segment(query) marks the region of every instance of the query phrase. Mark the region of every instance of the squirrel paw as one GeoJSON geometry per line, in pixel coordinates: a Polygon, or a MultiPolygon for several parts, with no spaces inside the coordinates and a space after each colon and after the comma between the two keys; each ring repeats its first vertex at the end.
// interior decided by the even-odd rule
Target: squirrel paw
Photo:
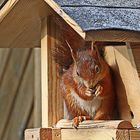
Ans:
{"type": "Polygon", "coordinates": [[[80,123],[86,120],[92,120],[92,117],[88,116],[77,116],[79,117],[75,117],[73,120],[72,126],[76,129],[78,128],[79,124],[80,123]]]}
{"type": "Polygon", "coordinates": [[[80,117],[76,117],[73,119],[73,123],[72,124],[75,129],[78,129],[76,128],[80,125],[78,124],[83,121],[82,116],[78,116],[80,117]]]}
{"type": "Polygon", "coordinates": [[[97,84],[95,94],[97,98],[102,92],[103,90],[103,87],[100,85],[98,85],[97,84]]]}

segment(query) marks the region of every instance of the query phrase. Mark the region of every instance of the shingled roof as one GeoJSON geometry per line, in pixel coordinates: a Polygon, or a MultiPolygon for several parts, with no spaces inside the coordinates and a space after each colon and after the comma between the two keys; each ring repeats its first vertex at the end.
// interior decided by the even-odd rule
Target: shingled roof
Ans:
{"type": "Polygon", "coordinates": [[[87,31],[101,29],[122,29],[136,31],[140,31],[140,0],[54,0],[74,21],[76,21],[82,29],[83,31],[87,31]]]}

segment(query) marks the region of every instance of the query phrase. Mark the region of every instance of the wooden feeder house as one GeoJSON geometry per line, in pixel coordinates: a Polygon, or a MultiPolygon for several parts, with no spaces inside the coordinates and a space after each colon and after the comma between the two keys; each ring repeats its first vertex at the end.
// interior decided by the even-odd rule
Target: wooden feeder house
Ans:
{"type": "Polygon", "coordinates": [[[26,130],[25,133],[25,139],[28,140],[79,140],[87,138],[97,140],[95,139],[114,140],[112,139],[121,140],[140,140],[140,131],[132,128],[131,123],[134,126],[140,124],[140,78],[140,13],[140,2],[137,0],[130,1],[120,0],[115,1],[111,0],[106,1],[102,0],[99,1],[95,0],[82,0],[80,1],[72,0],[9,0],[0,12],[0,47],[3,48],[41,48],[41,92],[42,90],[41,98],[41,104],[42,128],[26,130]],[[58,38],[64,34],[63,29],[67,34],[69,33],[74,36],[73,40],[67,40],[74,43],[80,40],[87,41],[107,42],[107,44],[104,48],[104,53],[105,59],[110,66],[113,72],[113,81],[116,98],[118,114],[118,120],[126,120],[122,121],[101,122],[104,127],[90,128],[79,128],[78,131],[72,128],[62,129],[50,128],[59,120],[63,118],[64,111],[63,108],[63,102],[59,88],[59,79],[57,75],[57,66],[53,59],[52,52],[53,48],[55,48],[58,43],[58,38]],[[132,122],[130,123],[124,121],[132,122]]]}

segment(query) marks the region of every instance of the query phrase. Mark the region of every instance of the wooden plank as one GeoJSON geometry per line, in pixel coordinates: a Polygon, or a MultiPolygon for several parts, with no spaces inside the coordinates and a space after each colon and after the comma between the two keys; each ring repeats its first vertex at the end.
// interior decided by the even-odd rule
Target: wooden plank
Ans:
{"type": "Polygon", "coordinates": [[[37,127],[41,127],[41,117],[42,119],[41,112],[41,52],[40,48],[34,48],[34,118],[33,116],[34,120],[33,118],[34,122],[34,126],[35,128],[37,127]]]}
{"type": "Polygon", "coordinates": [[[61,140],[61,130],[60,129],[50,128],[38,128],[34,129],[27,129],[25,132],[25,140],[61,140]]]}
{"type": "Polygon", "coordinates": [[[13,49],[7,63],[6,62],[7,67],[4,74],[3,79],[0,85],[0,101],[1,105],[0,107],[0,111],[4,113],[1,113],[0,116],[0,124],[1,122],[0,129],[0,136],[2,139],[5,132],[5,128],[9,125],[7,125],[9,121],[9,117],[11,114],[12,109],[15,103],[15,97],[17,96],[20,83],[21,83],[23,76],[24,70],[26,66],[28,58],[30,54],[28,49],[24,50],[25,49],[21,49],[19,50],[23,53],[16,53],[18,52],[17,49],[13,49]],[[8,82],[7,80],[8,78],[8,82]]]}
{"type": "Polygon", "coordinates": [[[61,139],[64,140],[80,140],[84,139],[95,140],[129,140],[129,137],[128,130],[124,130],[108,129],[77,129],[79,130],[71,129],[62,129],[61,132],[61,139]]]}
{"type": "Polygon", "coordinates": [[[74,29],[84,40],[85,36],[85,32],[83,32],[80,26],[70,17],[59,7],[61,6],[57,6],[59,5],[52,0],[47,1],[49,0],[44,0],[58,15],[59,15],[59,16],[64,19],[64,21],[74,29]]]}
{"type": "Polygon", "coordinates": [[[49,102],[49,122],[51,126],[56,124],[58,120],[61,120],[59,119],[63,118],[63,103],[59,87],[59,79],[57,75],[57,73],[58,73],[56,64],[52,55],[52,53],[58,42],[57,43],[57,38],[61,37],[60,36],[60,30],[59,28],[51,17],[49,19],[49,24],[48,22],[49,26],[48,33],[49,34],[48,41],[48,54],[49,58],[48,56],[49,66],[49,93],[51,101],[50,99],[49,102]]]}
{"type": "Polygon", "coordinates": [[[121,119],[130,120],[131,120],[134,125],[138,123],[139,123],[140,114],[139,110],[137,106],[140,106],[140,102],[136,99],[139,99],[140,97],[140,93],[139,89],[140,83],[134,60],[131,49],[129,46],[118,46],[114,48],[114,50],[117,66],[119,71],[118,76],[120,77],[116,80],[118,80],[117,84],[121,83],[121,87],[118,87],[118,102],[120,113],[119,111],[121,119]],[[126,104],[124,108],[124,103],[126,104]]]}
{"type": "Polygon", "coordinates": [[[114,88],[116,95],[116,107],[118,111],[119,115],[118,113],[119,116],[116,116],[117,120],[118,118],[120,119],[131,120],[130,111],[130,106],[128,105],[127,96],[126,98],[126,93],[124,85],[122,81],[122,77],[120,76],[120,72],[118,66],[116,58],[115,50],[115,46],[106,46],[105,49],[105,54],[104,52],[105,59],[111,68],[112,72],[112,79],[114,87],[114,88]]]}
{"type": "Polygon", "coordinates": [[[140,130],[130,130],[129,132],[130,136],[130,140],[140,140],[140,130]]]}
{"type": "Polygon", "coordinates": [[[124,129],[125,130],[117,129],[84,129],[58,129],[44,128],[40,128],[38,129],[29,129],[25,131],[25,140],[80,140],[84,139],[93,140],[101,140],[99,139],[108,140],[130,140],[129,137],[129,131],[124,129]]]}
{"type": "Polygon", "coordinates": [[[109,41],[124,42],[140,42],[140,32],[131,31],[123,30],[97,30],[95,31],[87,31],[86,34],[85,40],[89,41],[93,40],[94,41],[109,41]]]}
{"type": "MultiPolygon", "coordinates": [[[[124,84],[124,88],[126,93],[126,97],[128,104],[130,107],[128,111],[128,112],[130,115],[130,119],[132,120],[133,124],[135,124],[139,123],[139,119],[140,115],[138,108],[135,106],[139,106],[140,105],[138,101],[136,101],[140,96],[139,89],[140,83],[137,72],[136,67],[135,65],[133,56],[130,48],[128,47],[130,46],[124,46],[120,47],[116,47],[115,50],[116,59],[120,74],[120,75],[122,79],[122,83],[124,84]]],[[[125,117],[124,115],[123,118],[125,117]]]]}
{"type": "MultiPolygon", "coordinates": [[[[56,107],[57,117],[56,121],[58,121],[63,118],[64,118],[64,110],[63,103],[63,99],[60,87],[60,77],[58,75],[58,67],[56,63],[53,64],[55,64],[55,68],[56,72],[55,71],[56,77],[56,86],[55,84],[56,88],[56,94],[57,92],[56,97],[57,102],[56,107]]],[[[54,25],[56,26],[56,31],[55,29],[56,38],[59,39],[54,41],[56,41],[55,44],[56,45],[57,45],[61,42],[57,41],[62,39],[60,39],[61,35],[61,30],[59,26],[58,25],[54,25]]]]}
{"type": "Polygon", "coordinates": [[[49,97],[48,86],[48,36],[47,21],[48,23],[47,18],[45,18],[42,22],[41,38],[41,80],[42,88],[41,86],[42,98],[42,127],[47,127],[49,126],[48,115],[49,117],[49,112],[48,112],[49,110],[48,103],[51,98],[49,97]]]}
{"type": "MultiPolygon", "coordinates": [[[[120,120],[111,120],[107,121],[101,120],[96,121],[90,120],[86,120],[88,121],[84,121],[79,124],[78,129],[81,128],[99,128],[114,129],[133,129],[133,128],[132,124],[128,121],[120,120]]],[[[73,128],[73,122],[74,121],[70,120],[63,119],[59,121],[56,126],[58,128],[62,128],[60,129],[67,128],[73,128]]]]}
{"type": "MultiPolygon", "coordinates": [[[[14,102],[10,111],[10,113],[6,126],[5,130],[6,130],[4,135],[3,140],[7,140],[9,139],[11,140],[22,139],[24,135],[24,131],[26,127],[27,129],[30,122],[30,127],[33,127],[33,117],[31,121],[30,119],[33,114],[33,106],[34,88],[34,73],[33,52],[33,51],[29,49],[27,50],[31,52],[30,53],[27,59],[26,64],[26,65],[22,74],[22,78],[20,82],[19,83],[17,91],[17,95],[14,96],[14,102]]],[[[18,50],[17,53],[22,53],[22,51],[18,50]]]]}

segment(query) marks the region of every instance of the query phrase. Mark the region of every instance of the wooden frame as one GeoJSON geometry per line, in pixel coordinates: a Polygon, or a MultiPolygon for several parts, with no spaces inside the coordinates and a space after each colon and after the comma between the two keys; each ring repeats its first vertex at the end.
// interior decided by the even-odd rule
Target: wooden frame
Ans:
{"type": "MultiPolygon", "coordinates": [[[[42,79],[41,77],[42,86],[41,91],[42,89],[42,127],[46,127],[50,126],[62,117],[63,112],[61,108],[62,106],[60,96],[55,91],[59,88],[52,89],[52,91],[48,88],[58,84],[54,82],[58,80],[54,78],[50,84],[48,73],[50,69],[53,72],[49,74],[51,75],[55,73],[56,77],[56,65],[54,65],[49,69],[48,66],[54,64],[53,60],[49,58],[51,49],[50,45],[55,46],[55,42],[53,37],[48,36],[48,32],[50,29],[55,29],[53,23],[48,23],[48,15],[60,16],[58,18],[63,18],[64,22],[69,25],[69,27],[76,31],[83,39],[88,40],[106,41],[133,42],[140,42],[140,32],[129,31],[115,30],[103,30],[97,31],[83,32],[81,28],[63,11],[61,11],[60,7],[51,0],[49,1],[45,0],[45,1],[41,0],[31,1],[25,0],[21,1],[17,0],[12,0],[12,3],[8,2],[4,8],[2,10],[0,16],[0,37],[1,47],[26,47],[30,48],[39,47],[41,43],[41,69],[42,79]],[[25,9],[21,13],[17,14],[21,9],[25,9]],[[15,20],[9,24],[14,18],[15,20]],[[6,26],[8,28],[5,32],[6,26]],[[11,4],[7,7],[8,3],[11,4]],[[54,102],[58,99],[57,103],[54,102]],[[8,35],[8,41],[6,40],[8,35]],[[25,40],[25,44],[23,43],[25,40]],[[55,111],[58,110],[58,112],[55,111]]],[[[112,50],[112,54],[108,52],[108,57],[113,59],[111,60],[114,62],[110,62],[115,72],[119,72],[116,77],[117,77],[118,83],[123,77],[127,78],[127,83],[125,78],[123,82],[124,86],[123,92],[120,88],[117,89],[117,93],[124,92],[126,93],[127,97],[129,96],[127,104],[131,105],[131,111],[129,107],[121,104],[122,103],[118,104],[121,113],[121,118],[124,119],[126,115],[128,120],[132,120],[133,124],[138,123],[140,116],[139,110],[134,102],[135,98],[139,98],[140,95],[139,90],[139,81],[138,76],[136,73],[136,69],[134,65],[134,59],[131,51],[128,46],[118,46],[118,48],[111,48],[111,46],[109,51],[112,50]],[[128,70],[129,74],[124,71],[124,66],[129,66],[128,70]],[[132,81],[135,86],[133,88],[129,85],[128,81],[132,81]],[[133,97],[132,93],[136,93],[134,97],[133,97]],[[133,115],[134,117],[134,122],[133,119],[133,115]],[[123,62],[120,60],[124,60],[123,62]],[[124,55],[124,57],[121,56],[124,55]]],[[[65,133],[70,132],[69,134],[73,134],[77,131],[73,130],[63,130],[60,132],[65,132],[61,136],[65,133]]],[[[136,135],[137,140],[137,134],[132,130],[129,134],[133,136],[136,135]]],[[[53,136],[53,129],[45,129],[45,131],[51,131],[50,135],[53,136]]],[[[123,99],[122,96],[118,96],[120,102],[123,99]]],[[[38,133],[40,133],[40,129],[37,129],[38,133]]],[[[114,130],[113,134],[116,134],[116,130],[114,130]]],[[[55,38],[56,33],[53,33],[55,38]]],[[[79,130],[82,132],[85,130],[79,130]]],[[[84,131],[89,131],[88,129],[84,131]]],[[[108,58],[108,62],[110,61],[108,58]]],[[[138,136],[139,138],[139,131],[138,136]]]]}
{"type": "Polygon", "coordinates": [[[84,128],[84,127],[76,129],[68,128],[45,128],[33,129],[29,129],[25,131],[25,140],[76,140],[74,139],[79,140],[84,139],[97,140],[101,139],[106,140],[134,140],[132,139],[138,140],[140,135],[140,131],[133,130],[133,129],[129,123],[122,121],[114,121],[110,122],[106,121],[108,122],[95,122],[95,124],[93,124],[92,122],[93,126],[93,127],[84,128]],[[96,128],[97,127],[98,125],[98,128],[96,128]],[[95,127],[94,126],[95,125],[95,127]]]}

